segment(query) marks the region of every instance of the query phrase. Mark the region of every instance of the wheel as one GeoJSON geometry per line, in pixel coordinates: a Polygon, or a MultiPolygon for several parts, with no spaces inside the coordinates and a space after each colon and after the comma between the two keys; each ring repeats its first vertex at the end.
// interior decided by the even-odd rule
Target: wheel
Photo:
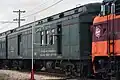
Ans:
{"type": "Polygon", "coordinates": [[[54,69],[55,65],[54,65],[53,61],[50,61],[46,62],[46,70],[49,72],[54,72],[55,70],[54,69]]]}

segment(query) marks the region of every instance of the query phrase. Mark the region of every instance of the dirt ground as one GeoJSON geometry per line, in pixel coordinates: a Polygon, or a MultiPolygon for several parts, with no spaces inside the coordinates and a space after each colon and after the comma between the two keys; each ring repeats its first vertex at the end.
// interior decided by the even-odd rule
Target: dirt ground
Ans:
{"type": "Polygon", "coordinates": [[[26,79],[14,78],[9,75],[0,73],[0,80],[28,80],[30,79],[26,79]]]}
{"type": "MultiPolygon", "coordinates": [[[[31,74],[29,73],[24,73],[16,71],[6,70],[0,70],[0,80],[30,80],[31,76],[31,74]]],[[[51,77],[43,75],[37,75],[35,74],[34,76],[35,80],[60,80],[60,78],[56,77],[51,77]]]]}

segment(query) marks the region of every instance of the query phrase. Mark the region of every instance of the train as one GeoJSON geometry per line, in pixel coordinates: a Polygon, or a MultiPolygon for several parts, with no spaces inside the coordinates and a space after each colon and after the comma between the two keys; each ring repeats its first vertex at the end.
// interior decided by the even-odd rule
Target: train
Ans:
{"type": "Polygon", "coordinates": [[[120,31],[119,27],[120,11],[120,0],[103,0],[101,7],[101,10],[99,15],[95,17],[93,21],[93,25],[91,27],[91,32],[93,33],[92,38],[92,61],[93,65],[94,73],[100,77],[105,78],[109,78],[109,76],[116,77],[117,79],[118,80],[120,79],[120,51],[119,46],[120,42],[119,31],[120,31]]]}
{"type": "Polygon", "coordinates": [[[34,66],[34,70],[39,70],[43,69],[49,71],[56,69],[62,70],[67,75],[84,76],[82,75],[87,76],[88,74],[92,74],[89,72],[93,72],[91,66],[92,68],[91,56],[90,58],[91,50],[92,36],[90,32],[90,25],[92,25],[93,20],[95,16],[97,16],[100,10],[100,3],[88,3],[90,4],[83,5],[70,10],[59,13],[40,20],[30,23],[27,24],[20,27],[14,28],[16,29],[9,30],[0,34],[0,65],[1,69],[2,67],[11,69],[12,68],[20,70],[23,69],[31,69],[32,48],[32,44],[33,46],[33,52],[34,66]],[[32,28],[33,30],[33,45],[32,42],[32,28]],[[85,69],[88,68],[88,70],[85,69]]]}
{"type": "Polygon", "coordinates": [[[120,45],[119,36],[119,27],[120,1],[118,0],[103,0],[102,3],[90,3],[62,12],[45,18],[34,22],[29,23],[20,27],[15,28],[4,32],[0,34],[0,68],[7,68],[9,69],[14,68],[19,70],[24,69],[31,69],[32,47],[33,45],[33,56],[34,70],[43,70],[43,68],[47,71],[58,70],[62,71],[68,76],[91,77],[106,79],[110,80],[110,76],[115,77],[119,80],[120,78],[120,56],[119,43],[120,45]],[[33,43],[32,40],[32,36],[33,38],[33,43]]]}

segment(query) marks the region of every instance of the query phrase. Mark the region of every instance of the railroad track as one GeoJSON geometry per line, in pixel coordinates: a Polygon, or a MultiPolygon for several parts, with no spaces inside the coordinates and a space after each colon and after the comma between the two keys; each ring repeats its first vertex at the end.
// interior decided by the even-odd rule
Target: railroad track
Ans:
{"type": "MultiPolygon", "coordinates": [[[[102,80],[102,79],[88,79],[88,78],[73,77],[74,78],[66,77],[64,74],[59,74],[59,73],[49,73],[49,72],[35,72],[35,75],[34,76],[36,80],[102,80]]],[[[29,80],[30,79],[30,71],[19,71],[19,70],[4,70],[4,72],[0,70],[1,73],[11,74],[13,77],[14,80],[29,80]],[[22,79],[23,76],[25,79],[22,79]],[[18,79],[18,77],[20,77],[20,79],[18,79]],[[14,78],[17,78],[17,79],[14,79],[14,78]],[[18,76],[18,77],[15,76],[18,76]],[[21,76],[21,77],[20,76],[21,76]],[[28,79],[29,78],[29,79],[28,79]]],[[[114,80],[114,79],[111,79],[111,80],[114,80]]]]}
{"type": "MultiPolygon", "coordinates": [[[[66,77],[64,74],[56,73],[51,72],[51,73],[43,71],[37,71],[39,72],[35,72],[35,79],[37,74],[37,76],[41,75],[39,76],[45,76],[45,78],[44,80],[46,80],[46,79],[49,80],[54,80],[52,79],[59,80],[89,80],[85,78],[80,79],[82,78],[76,77],[78,78],[74,77],[73,78],[69,77],[66,77]]],[[[17,72],[15,71],[25,74],[29,74],[30,76],[30,71],[22,70],[23,71],[17,70],[9,70],[11,71],[15,72],[13,71],[17,72]]],[[[35,80],[40,80],[38,78],[35,80]]]]}
{"type": "MultiPolygon", "coordinates": [[[[85,78],[75,77],[71,77],[73,78],[65,76],[65,74],[61,73],[55,73],[54,71],[52,72],[41,71],[37,71],[36,73],[35,71],[35,77],[36,75],[39,76],[45,76],[45,80],[47,79],[48,80],[48,79],[51,80],[55,79],[58,80],[102,80],[100,79],[91,79],[85,78]]],[[[11,69],[10,71],[15,71],[25,74],[29,74],[30,75],[31,71],[30,73],[30,69],[29,71],[27,70],[15,70],[11,69]]],[[[3,70],[7,70],[9,69],[5,69],[3,70]]],[[[35,79],[38,80],[40,79],[35,79]]],[[[113,80],[114,80],[114,79],[113,78],[113,80]]]]}
{"type": "MultiPolygon", "coordinates": [[[[12,70],[0,70],[0,74],[1,73],[11,76],[12,76],[13,80],[23,80],[26,79],[24,80],[29,80],[31,77],[30,71],[24,71],[20,72],[22,71],[12,70]],[[18,79],[16,79],[16,78],[17,78],[18,79]]],[[[64,75],[62,74],[53,73],[43,72],[35,72],[34,76],[35,80],[53,80],[53,79],[57,80],[61,80],[66,79],[64,75]]]]}

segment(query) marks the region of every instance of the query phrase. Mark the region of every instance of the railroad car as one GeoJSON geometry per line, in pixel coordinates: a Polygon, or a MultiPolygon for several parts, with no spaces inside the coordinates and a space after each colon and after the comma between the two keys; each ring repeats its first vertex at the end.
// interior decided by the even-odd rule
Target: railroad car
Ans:
{"type": "Polygon", "coordinates": [[[120,51],[119,47],[120,43],[120,35],[119,37],[120,33],[119,34],[120,30],[120,26],[119,28],[120,24],[119,22],[120,16],[120,0],[103,0],[101,7],[101,11],[99,15],[94,19],[93,24],[91,28],[93,34],[92,37],[92,58],[94,73],[96,73],[96,75],[102,78],[109,78],[109,76],[111,76],[115,77],[119,80],[120,78],[120,51]]]}
{"type": "Polygon", "coordinates": [[[101,3],[88,3],[90,4],[83,5],[67,11],[39,20],[22,26],[5,32],[0,34],[3,35],[3,39],[1,35],[0,40],[2,39],[1,43],[5,45],[4,51],[3,48],[0,48],[0,53],[1,65],[7,68],[13,68],[13,67],[17,69],[29,69],[31,68],[32,48],[32,26],[33,28],[33,34],[34,39],[33,43],[34,67],[36,70],[39,69],[45,69],[48,71],[55,69],[58,69],[63,71],[67,74],[65,75],[85,76],[92,73],[93,72],[92,67],[91,57],[92,35],[90,31],[90,27],[92,24],[94,17],[99,14],[100,8],[101,3]]]}

